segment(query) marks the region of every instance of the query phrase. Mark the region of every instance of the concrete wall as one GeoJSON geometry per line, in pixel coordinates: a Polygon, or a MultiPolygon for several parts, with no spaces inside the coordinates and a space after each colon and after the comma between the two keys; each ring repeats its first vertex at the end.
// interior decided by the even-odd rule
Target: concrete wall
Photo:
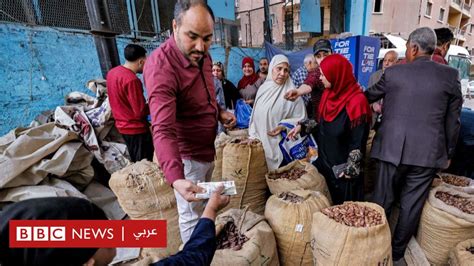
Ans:
{"type": "MultiPolygon", "coordinates": [[[[93,40],[89,34],[63,32],[47,28],[33,28],[21,26],[17,24],[0,24],[0,76],[0,136],[17,127],[29,125],[34,118],[43,111],[52,109],[64,103],[64,97],[72,91],[89,92],[85,85],[88,80],[101,77],[99,61],[93,40]]],[[[250,56],[257,60],[265,54],[263,49],[250,49],[232,48],[226,53],[225,49],[219,46],[213,46],[210,51],[214,61],[228,62],[227,75],[229,79],[236,84],[242,75],[241,61],[244,56],[250,56]]],[[[122,63],[124,62],[122,50],[131,40],[123,38],[117,38],[117,44],[122,63]]],[[[149,50],[159,46],[155,43],[146,44],[141,44],[149,50]]]]}
{"type": "Polygon", "coordinates": [[[67,33],[37,28],[20,27],[12,24],[0,24],[0,83],[0,135],[4,134],[15,127],[28,125],[33,118],[42,111],[53,108],[62,103],[65,95],[72,91],[78,91],[87,92],[84,85],[87,80],[101,76],[99,63],[92,38],[88,35],[67,33]]]}
{"type": "MultiPolygon", "coordinates": [[[[407,38],[410,32],[416,28],[418,24],[418,19],[420,7],[420,1],[408,0],[383,0],[382,11],[381,13],[372,13],[370,28],[370,32],[400,34],[402,37],[407,38]]],[[[371,8],[373,12],[373,4],[371,8]]],[[[375,3],[375,0],[371,2],[375,3]]]]}

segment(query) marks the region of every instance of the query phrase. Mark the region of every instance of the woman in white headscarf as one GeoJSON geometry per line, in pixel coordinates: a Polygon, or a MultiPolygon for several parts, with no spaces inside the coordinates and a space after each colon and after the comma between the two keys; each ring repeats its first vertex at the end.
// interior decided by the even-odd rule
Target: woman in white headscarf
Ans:
{"type": "Polygon", "coordinates": [[[289,124],[295,126],[298,121],[306,118],[306,110],[303,100],[300,98],[293,102],[285,100],[284,96],[287,91],[296,88],[289,77],[290,71],[289,59],[285,56],[280,54],[274,56],[271,60],[267,77],[264,83],[260,87],[257,93],[252,114],[250,119],[249,134],[251,138],[259,139],[262,143],[264,150],[268,169],[271,170],[277,169],[283,163],[283,155],[279,148],[279,143],[282,139],[280,132],[286,128],[281,124],[289,124]]]}

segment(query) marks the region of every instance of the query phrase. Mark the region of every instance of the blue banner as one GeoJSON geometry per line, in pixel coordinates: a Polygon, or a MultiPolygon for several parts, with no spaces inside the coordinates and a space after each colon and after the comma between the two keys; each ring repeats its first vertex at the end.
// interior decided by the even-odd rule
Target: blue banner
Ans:
{"type": "Polygon", "coordinates": [[[207,2],[208,4],[211,8],[212,9],[215,16],[216,17],[232,20],[235,20],[235,0],[208,0],[207,2]]]}
{"type": "Polygon", "coordinates": [[[301,0],[300,6],[300,10],[301,32],[315,32],[319,33],[323,31],[321,31],[321,7],[320,0],[301,0]]]}
{"type": "Polygon", "coordinates": [[[377,69],[377,60],[380,47],[380,39],[376,38],[364,36],[357,36],[358,40],[359,40],[358,45],[358,58],[357,65],[358,65],[357,69],[356,76],[360,84],[366,88],[367,88],[370,77],[377,69]]]}
{"type": "Polygon", "coordinates": [[[291,73],[292,73],[298,69],[299,67],[303,65],[304,57],[308,54],[312,54],[312,47],[308,48],[296,52],[292,52],[284,51],[275,46],[274,46],[268,42],[265,41],[264,45],[265,47],[265,51],[266,57],[270,62],[273,57],[273,56],[278,54],[282,54],[288,57],[290,63],[290,67],[291,73]]]}

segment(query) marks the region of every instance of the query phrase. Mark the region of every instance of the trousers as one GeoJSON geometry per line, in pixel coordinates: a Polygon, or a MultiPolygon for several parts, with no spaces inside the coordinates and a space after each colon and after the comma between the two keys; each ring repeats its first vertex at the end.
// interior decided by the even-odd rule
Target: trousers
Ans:
{"type": "Polygon", "coordinates": [[[428,196],[430,187],[434,176],[439,169],[407,165],[402,164],[398,166],[391,163],[379,160],[377,163],[377,178],[373,198],[373,202],[378,204],[384,208],[387,219],[391,216],[392,207],[398,197],[400,201],[400,211],[392,240],[392,254],[394,261],[404,258],[404,254],[409,241],[416,231],[419,223],[424,204],[428,196]]]}
{"type": "MultiPolygon", "coordinates": [[[[175,190],[174,191],[177,202],[177,206],[179,217],[179,223],[180,233],[183,244],[185,244],[190,238],[194,229],[197,224],[199,219],[203,212],[206,203],[205,201],[193,202],[189,202],[185,199],[175,190]]],[[[196,184],[199,182],[209,182],[211,179],[212,173],[214,166],[214,162],[203,162],[192,160],[183,159],[185,180],[190,180],[196,184]]]]}

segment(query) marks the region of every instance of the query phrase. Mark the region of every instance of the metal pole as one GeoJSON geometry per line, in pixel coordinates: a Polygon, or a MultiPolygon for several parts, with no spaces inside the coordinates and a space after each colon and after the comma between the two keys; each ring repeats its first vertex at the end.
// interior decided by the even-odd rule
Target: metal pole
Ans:
{"type": "Polygon", "coordinates": [[[252,46],[252,29],[251,24],[250,11],[248,12],[249,24],[249,32],[250,41],[249,43],[251,48],[252,46]]]}
{"type": "Polygon", "coordinates": [[[270,17],[269,4],[269,0],[264,0],[264,19],[265,17],[264,26],[264,36],[266,41],[270,43],[272,43],[272,31],[270,23],[270,17]]]}
{"type": "Polygon", "coordinates": [[[86,6],[90,24],[91,26],[91,32],[93,36],[99,58],[99,60],[103,77],[106,78],[107,72],[114,67],[120,65],[120,62],[115,37],[117,33],[113,31],[108,10],[107,0],[86,0],[86,6]]]}

